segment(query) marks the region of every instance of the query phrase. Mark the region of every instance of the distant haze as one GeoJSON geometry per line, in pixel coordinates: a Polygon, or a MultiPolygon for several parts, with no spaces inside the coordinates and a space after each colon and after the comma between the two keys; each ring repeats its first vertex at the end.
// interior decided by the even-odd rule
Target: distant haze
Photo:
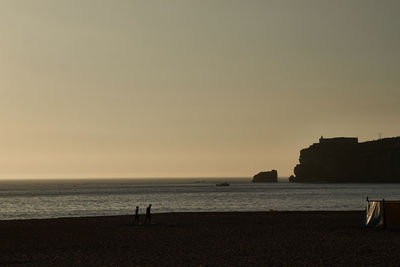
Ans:
{"type": "Polygon", "coordinates": [[[317,141],[320,136],[358,136],[361,141],[400,135],[400,1],[344,0],[239,1],[231,0],[154,0],[150,1],[118,0],[1,0],[0,8],[0,178],[155,177],[249,177],[262,170],[277,169],[280,176],[290,176],[298,160],[299,150],[317,141]]]}

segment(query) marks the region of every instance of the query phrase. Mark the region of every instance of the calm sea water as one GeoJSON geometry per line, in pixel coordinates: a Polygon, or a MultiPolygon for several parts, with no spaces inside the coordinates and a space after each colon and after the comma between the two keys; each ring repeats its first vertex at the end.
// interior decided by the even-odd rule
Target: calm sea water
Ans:
{"type": "Polygon", "coordinates": [[[0,181],[0,219],[52,218],[57,217],[119,215],[132,214],[136,205],[140,206],[142,214],[146,206],[151,202],[153,213],[172,212],[242,211],[260,211],[279,210],[283,211],[298,210],[360,210],[364,209],[366,197],[381,199],[400,199],[400,184],[302,184],[283,182],[268,184],[254,184],[248,179],[166,179],[150,180],[128,179],[88,180],[74,180],[0,181]],[[216,183],[227,181],[231,184],[227,187],[217,187],[216,183]]]}

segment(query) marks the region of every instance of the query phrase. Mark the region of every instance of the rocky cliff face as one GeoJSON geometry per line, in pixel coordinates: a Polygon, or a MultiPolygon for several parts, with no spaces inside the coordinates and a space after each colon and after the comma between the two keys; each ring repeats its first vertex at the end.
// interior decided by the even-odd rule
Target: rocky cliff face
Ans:
{"type": "Polygon", "coordinates": [[[278,176],[278,174],[276,170],[271,170],[273,171],[265,172],[261,172],[255,175],[253,178],[252,182],[277,182],[278,176]]]}
{"type": "Polygon", "coordinates": [[[319,143],[316,143],[307,148],[300,151],[299,163],[294,170],[295,176],[291,181],[298,182],[400,182],[400,137],[395,137],[359,143],[357,138],[335,138],[327,139],[321,138],[319,143]]]}

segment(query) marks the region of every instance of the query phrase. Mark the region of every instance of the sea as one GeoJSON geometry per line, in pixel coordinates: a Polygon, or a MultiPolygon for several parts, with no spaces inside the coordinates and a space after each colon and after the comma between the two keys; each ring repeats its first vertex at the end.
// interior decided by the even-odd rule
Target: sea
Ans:
{"type": "Polygon", "coordinates": [[[0,220],[95,216],[126,215],[133,214],[136,206],[140,206],[140,213],[144,213],[147,206],[152,203],[152,213],[188,212],[259,211],[330,211],[361,210],[365,208],[366,198],[375,199],[400,200],[400,184],[374,183],[290,183],[285,179],[280,179],[278,183],[252,183],[249,178],[180,178],[178,179],[74,179],[52,180],[0,180],[0,220]],[[230,186],[215,186],[223,182],[228,182],[230,186]]]}

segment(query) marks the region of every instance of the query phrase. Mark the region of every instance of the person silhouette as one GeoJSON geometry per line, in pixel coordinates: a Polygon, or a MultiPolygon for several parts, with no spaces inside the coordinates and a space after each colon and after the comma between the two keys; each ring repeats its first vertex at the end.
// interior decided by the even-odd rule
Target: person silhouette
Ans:
{"type": "Polygon", "coordinates": [[[152,206],[150,203],[146,210],[146,213],[145,224],[150,224],[151,220],[151,206],[152,206]]]}
{"type": "Polygon", "coordinates": [[[135,215],[134,220],[134,224],[139,224],[139,206],[136,206],[135,215]]]}

